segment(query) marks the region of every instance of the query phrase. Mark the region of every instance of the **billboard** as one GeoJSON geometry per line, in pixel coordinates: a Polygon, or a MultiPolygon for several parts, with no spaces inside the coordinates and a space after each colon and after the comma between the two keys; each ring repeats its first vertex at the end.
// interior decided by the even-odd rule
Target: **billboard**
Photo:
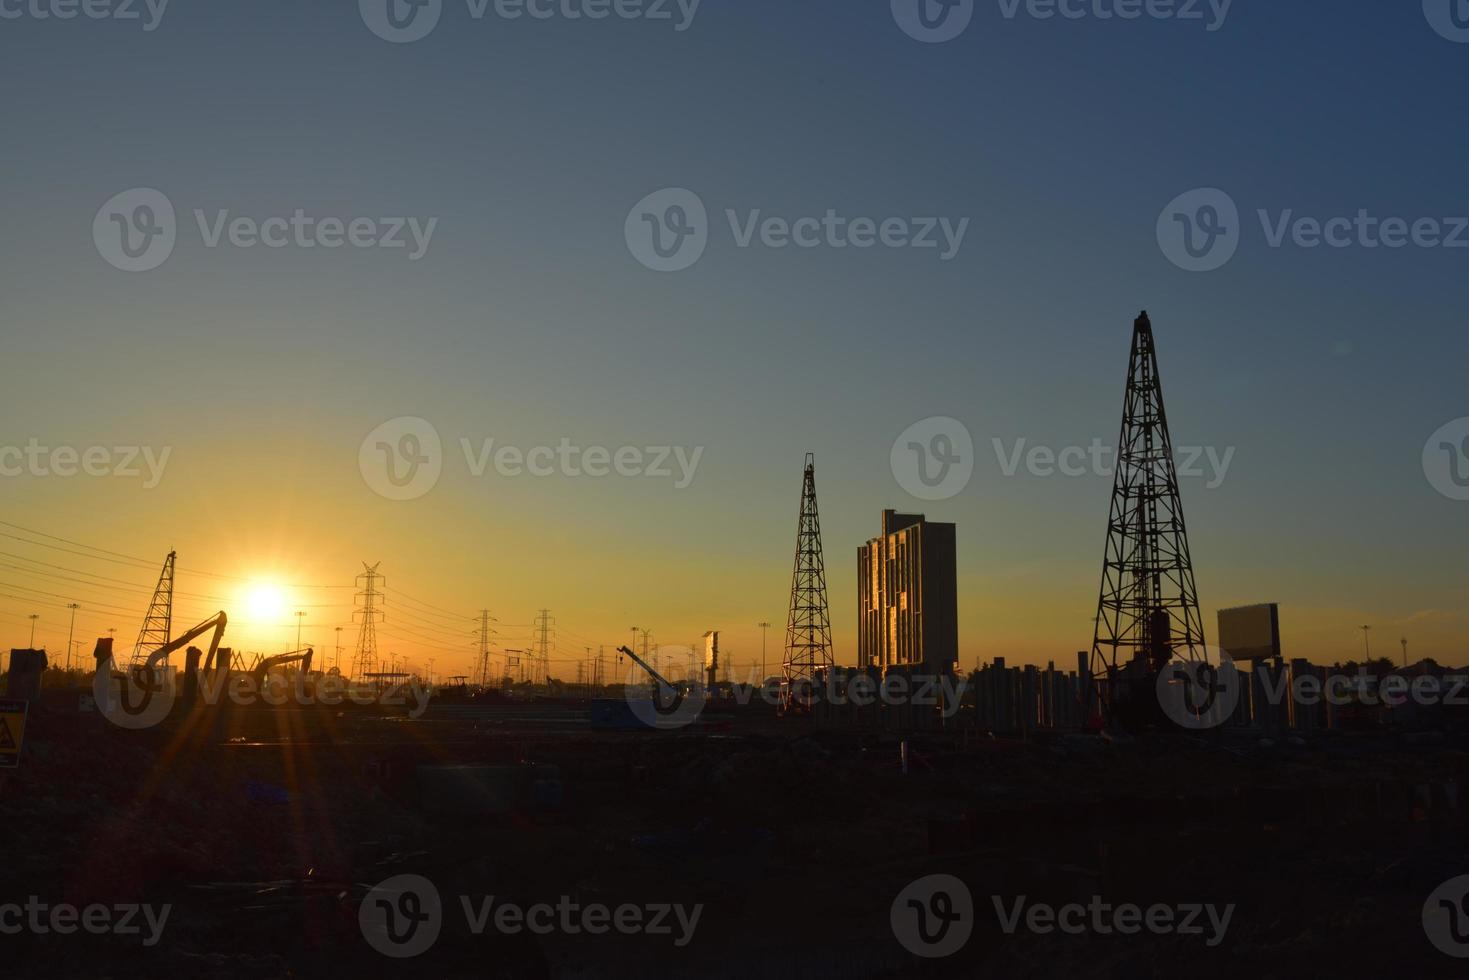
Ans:
{"type": "Polygon", "coordinates": [[[1220,610],[1218,614],[1218,628],[1219,646],[1234,660],[1249,660],[1275,658],[1282,656],[1279,629],[1278,603],[1268,603],[1220,610]]]}
{"type": "Polygon", "coordinates": [[[719,668],[719,631],[709,631],[704,635],[705,645],[705,652],[704,665],[706,670],[719,668]]]}

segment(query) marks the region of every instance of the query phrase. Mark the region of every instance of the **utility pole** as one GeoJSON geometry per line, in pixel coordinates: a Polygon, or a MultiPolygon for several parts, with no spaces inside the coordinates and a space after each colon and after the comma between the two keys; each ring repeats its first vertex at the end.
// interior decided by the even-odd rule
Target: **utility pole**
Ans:
{"type": "Polygon", "coordinates": [[[761,672],[759,683],[763,685],[767,676],[766,639],[766,632],[771,627],[771,623],[763,621],[758,624],[762,631],[762,643],[761,672]]]}
{"type": "Polygon", "coordinates": [[[28,618],[31,620],[31,629],[29,645],[29,649],[35,649],[35,637],[36,623],[40,618],[39,614],[30,614],[28,618]]]}
{"type": "Polygon", "coordinates": [[[298,610],[295,614],[297,621],[297,625],[296,644],[294,649],[298,651],[302,649],[301,641],[302,627],[305,618],[307,614],[304,610],[298,610]]]}
{"type": "Polygon", "coordinates": [[[1369,632],[1372,626],[1368,625],[1364,625],[1359,627],[1364,632],[1364,643],[1365,653],[1368,663],[1371,659],[1370,654],[1370,647],[1369,632]]]}
{"type": "Polygon", "coordinates": [[[67,607],[71,612],[71,617],[68,637],[66,670],[70,671],[70,663],[73,643],[76,612],[80,608],[78,603],[72,602],[67,607]]]}
{"type": "Polygon", "coordinates": [[[1403,660],[1403,667],[1406,669],[1408,665],[1408,657],[1407,650],[1408,642],[1405,637],[1400,640],[1402,648],[1403,660]]]}
{"type": "Polygon", "coordinates": [[[340,674],[341,635],[344,627],[338,626],[335,628],[336,640],[334,664],[340,674]]]}

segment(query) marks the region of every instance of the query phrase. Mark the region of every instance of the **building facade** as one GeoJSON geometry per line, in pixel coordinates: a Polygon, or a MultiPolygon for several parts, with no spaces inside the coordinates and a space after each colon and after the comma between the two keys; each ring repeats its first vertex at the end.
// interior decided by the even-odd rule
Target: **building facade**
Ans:
{"type": "Polygon", "coordinates": [[[925,673],[942,673],[951,670],[957,660],[957,602],[956,529],[953,523],[928,522],[923,515],[899,514],[892,510],[883,511],[882,534],[858,549],[858,660],[860,666],[921,668],[925,673]]]}

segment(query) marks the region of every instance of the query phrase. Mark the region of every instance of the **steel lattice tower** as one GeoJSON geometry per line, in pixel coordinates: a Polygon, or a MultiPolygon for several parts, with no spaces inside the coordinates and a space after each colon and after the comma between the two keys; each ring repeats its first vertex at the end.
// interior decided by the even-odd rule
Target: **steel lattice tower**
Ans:
{"type": "Polygon", "coordinates": [[[1135,321],[1117,463],[1110,508],[1103,570],[1090,667],[1099,707],[1112,718],[1123,694],[1124,678],[1149,684],[1175,654],[1190,661],[1206,660],[1205,641],[1161,386],[1151,323],[1145,310],[1135,321]]]}
{"type": "Polygon", "coordinates": [[[782,697],[787,709],[799,685],[815,685],[819,674],[829,672],[834,664],[824,561],[814,477],[814,455],[809,453],[805,457],[804,475],[784,660],[785,687],[782,697]]]}
{"type": "Polygon", "coordinates": [[[490,635],[493,631],[488,624],[492,618],[488,610],[482,610],[480,618],[479,639],[479,683],[482,688],[490,688],[490,635]]]}
{"type": "Polygon", "coordinates": [[[136,666],[144,664],[151,653],[169,644],[171,640],[171,625],[176,563],[176,552],[171,551],[166,558],[151,602],[131,658],[131,665],[136,666]]]}
{"type": "Polygon", "coordinates": [[[376,621],[381,613],[377,606],[377,601],[381,596],[377,589],[382,579],[377,570],[381,563],[370,566],[364,563],[365,572],[356,578],[363,586],[357,597],[362,600],[362,606],[354,612],[354,617],[361,616],[362,620],[353,661],[352,678],[358,680],[377,669],[376,621]]]}

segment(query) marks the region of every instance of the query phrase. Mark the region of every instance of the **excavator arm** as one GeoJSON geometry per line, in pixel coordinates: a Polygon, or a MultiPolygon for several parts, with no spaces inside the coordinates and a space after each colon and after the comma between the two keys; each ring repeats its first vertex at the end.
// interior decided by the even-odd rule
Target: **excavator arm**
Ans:
{"type": "Polygon", "coordinates": [[[212,664],[217,658],[221,641],[228,621],[226,613],[222,611],[149,655],[147,661],[147,668],[151,673],[161,662],[165,662],[172,653],[187,647],[196,640],[212,631],[206,664],[212,664]]]}

